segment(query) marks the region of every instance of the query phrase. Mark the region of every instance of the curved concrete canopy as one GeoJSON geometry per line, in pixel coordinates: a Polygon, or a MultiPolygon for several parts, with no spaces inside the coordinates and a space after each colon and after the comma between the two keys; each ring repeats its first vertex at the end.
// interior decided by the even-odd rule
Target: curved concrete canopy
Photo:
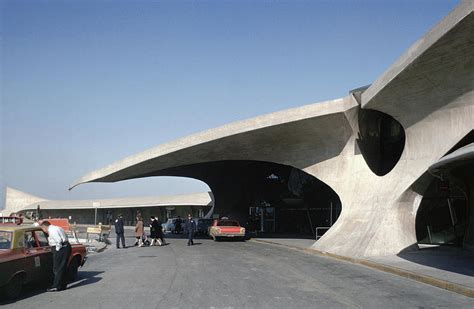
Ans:
{"type": "Polygon", "coordinates": [[[292,165],[300,168],[304,168],[315,163],[338,155],[351,134],[351,130],[344,116],[344,111],[356,106],[356,102],[349,97],[308,105],[237,122],[189,136],[157,147],[129,157],[98,170],[91,172],[83,177],[74,185],[70,189],[82,183],[93,182],[114,182],[133,178],[146,177],[159,171],[174,167],[214,161],[231,160],[259,160],[292,165]],[[300,157],[296,158],[283,149],[292,147],[300,149],[300,157]],[[310,157],[305,154],[313,150],[316,157],[310,157]],[[307,149],[309,139],[313,145],[314,149],[307,149]],[[315,148],[323,148],[328,150],[323,153],[315,148]]]}
{"type": "Polygon", "coordinates": [[[451,103],[455,100],[466,102],[472,100],[472,85],[474,81],[474,64],[472,60],[474,49],[472,35],[474,31],[474,1],[468,0],[463,2],[424,36],[415,43],[362,94],[361,105],[363,109],[375,109],[391,115],[401,122],[406,129],[424,118],[431,113],[451,103]],[[449,80],[446,76],[450,76],[449,80]]]}

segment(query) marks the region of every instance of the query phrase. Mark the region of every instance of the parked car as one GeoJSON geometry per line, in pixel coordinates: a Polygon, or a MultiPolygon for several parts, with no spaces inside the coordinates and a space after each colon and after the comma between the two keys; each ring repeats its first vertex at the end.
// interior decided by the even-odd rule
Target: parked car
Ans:
{"type": "Polygon", "coordinates": [[[211,227],[214,220],[213,219],[203,218],[198,218],[196,221],[196,235],[201,235],[205,236],[209,235],[209,228],[211,227]]]}
{"type": "Polygon", "coordinates": [[[167,220],[167,222],[162,224],[163,230],[165,232],[178,233],[182,232],[182,230],[184,222],[182,219],[178,218],[171,218],[167,220]],[[181,220],[181,224],[179,225],[176,224],[177,220],[181,220]]]}
{"type": "MultiPolygon", "coordinates": [[[[20,225],[2,224],[0,227],[0,291],[3,296],[9,299],[13,299],[19,296],[21,293],[23,285],[32,282],[43,282],[48,285],[53,280],[53,273],[52,268],[53,264],[51,247],[49,246],[46,233],[39,227],[31,225],[20,225]]],[[[75,279],[79,267],[84,265],[86,258],[86,247],[81,244],[71,244],[72,248],[72,253],[68,263],[67,275],[70,282],[75,279]]]]}
{"type": "Polygon", "coordinates": [[[213,239],[215,241],[225,238],[237,238],[245,241],[245,228],[241,227],[238,221],[234,220],[226,220],[228,219],[222,220],[215,220],[209,230],[209,234],[213,239]]]}

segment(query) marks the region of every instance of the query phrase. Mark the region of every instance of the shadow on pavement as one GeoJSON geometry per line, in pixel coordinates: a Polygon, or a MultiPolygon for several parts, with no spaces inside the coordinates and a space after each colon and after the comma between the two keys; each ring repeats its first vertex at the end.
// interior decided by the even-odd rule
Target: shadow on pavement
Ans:
{"type": "Polygon", "coordinates": [[[73,282],[68,285],[68,289],[71,289],[95,283],[103,279],[101,277],[97,277],[97,276],[105,272],[101,271],[80,271],[79,270],[77,279],[73,282]]]}
{"type": "Polygon", "coordinates": [[[472,267],[474,260],[474,252],[462,248],[447,246],[438,246],[434,247],[422,248],[416,251],[403,252],[398,254],[397,256],[405,260],[422,265],[468,276],[474,276],[474,268],[472,267]]]}
{"type": "Polygon", "coordinates": [[[256,232],[251,232],[246,235],[247,239],[255,238],[268,239],[310,239],[316,241],[315,236],[311,235],[303,234],[280,233],[266,233],[262,232],[254,233],[256,232]]]}
{"type": "MultiPolygon", "coordinates": [[[[1,299],[0,301],[0,305],[12,304],[18,301],[26,299],[46,292],[48,284],[42,282],[40,283],[30,283],[23,286],[23,290],[21,294],[18,298],[13,300],[1,299]]],[[[79,271],[76,280],[68,284],[68,289],[95,283],[101,280],[102,278],[96,276],[104,272],[102,271],[79,271]]],[[[60,292],[53,292],[56,293],[62,293],[60,292]]]]}

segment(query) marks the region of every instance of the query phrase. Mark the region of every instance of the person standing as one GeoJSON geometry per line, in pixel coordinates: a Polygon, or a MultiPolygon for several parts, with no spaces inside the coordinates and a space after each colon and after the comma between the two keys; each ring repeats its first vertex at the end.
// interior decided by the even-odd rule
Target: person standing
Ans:
{"type": "Polygon", "coordinates": [[[137,246],[142,247],[144,246],[143,239],[142,240],[144,233],[144,227],[143,220],[141,216],[136,217],[137,221],[135,229],[135,233],[136,241],[135,245],[139,245],[137,246]]]}
{"type": "Polygon", "coordinates": [[[188,246],[190,246],[194,244],[193,241],[194,234],[196,229],[196,224],[191,214],[188,214],[188,219],[185,223],[184,230],[188,237],[188,246]]]}
{"type": "Polygon", "coordinates": [[[119,242],[121,241],[123,249],[124,248],[126,248],[125,242],[124,231],[124,226],[122,214],[119,214],[117,220],[116,218],[115,223],[116,243],[116,248],[118,249],[120,248],[120,244],[119,242]]]}
{"type": "Polygon", "coordinates": [[[53,259],[53,269],[54,279],[52,287],[48,289],[48,292],[52,292],[56,291],[65,290],[67,286],[67,281],[66,274],[69,258],[71,254],[72,250],[67,236],[65,232],[61,227],[53,225],[48,221],[43,221],[40,226],[44,232],[48,234],[48,244],[52,247],[53,259]]]}

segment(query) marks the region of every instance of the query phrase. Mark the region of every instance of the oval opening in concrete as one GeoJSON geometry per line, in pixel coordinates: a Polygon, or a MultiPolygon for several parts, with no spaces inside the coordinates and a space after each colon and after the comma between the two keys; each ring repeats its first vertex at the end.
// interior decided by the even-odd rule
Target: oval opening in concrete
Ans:
{"type": "Polygon", "coordinates": [[[405,130],[399,122],[389,115],[375,110],[361,109],[358,115],[359,130],[357,142],[361,152],[369,168],[378,176],[383,176],[390,172],[397,164],[403,152],[405,144],[405,130]]]}

